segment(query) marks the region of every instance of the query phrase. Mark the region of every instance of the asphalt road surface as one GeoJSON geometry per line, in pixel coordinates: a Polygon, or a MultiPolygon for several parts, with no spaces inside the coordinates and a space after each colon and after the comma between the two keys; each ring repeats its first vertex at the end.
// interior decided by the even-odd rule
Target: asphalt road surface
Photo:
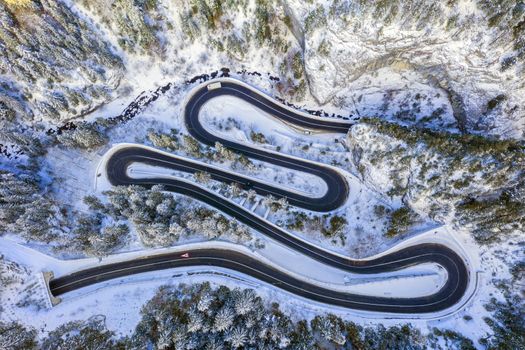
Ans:
{"type": "Polygon", "coordinates": [[[208,266],[225,268],[243,273],[299,296],[319,302],[361,310],[394,313],[426,313],[442,310],[456,303],[462,297],[467,280],[457,280],[461,272],[466,273],[466,271],[456,271],[456,267],[463,266],[460,260],[454,260],[457,255],[446,256],[447,250],[440,249],[429,256],[421,255],[420,250],[427,251],[433,247],[427,245],[414,247],[397,253],[385,259],[379,259],[366,263],[369,269],[377,272],[384,271],[390,271],[390,262],[404,258],[415,259],[412,261],[432,261],[440,263],[450,272],[454,272],[449,278],[445,286],[437,293],[429,296],[416,298],[390,298],[352,294],[328,289],[295,278],[282,271],[236,251],[219,249],[198,249],[189,251],[187,257],[183,257],[184,253],[156,255],[144,258],[99,266],[74,273],[70,275],[51,280],[50,289],[53,295],[57,296],[87,286],[109,280],[145,272],[179,267],[198,266],[208,266]]]}
{"type": "Polygon", "coordinates": [[[141,179],[128,177],[127,168],[137,162],[189,172],[208,171],[214,179],[230,183],[235,182],[252,188],[262,195],[271,194],[277,197],[287,197],[290,203],[310,210],[327,211],[335,209],[345,201],[348,195],[348,187],[344,178],[335,170],[279,154],[268,152],[219,138],[207,132],[199,122],[199,111],[206,101],[224,95],[236,96],[288,122],[312,129],[345,134],[349,127],[349,123],[305,117],[289,110],[239,84],[222,82],[222,88],[210,90],[204,84],[188,101],[185,110],[185,121],[193,137],[208,145],[214,145],[217,141],[228,147],[253,158],[320,176],[328,184],[328,190],[323,197],[310,198],[240,176],[209,167],[201,163],[177,158],[147,149],[131,146],[114,153],[108,161],[106,168],[109,181],[114,185],[140,185],[148,187],[161,183],[167,190],[186,195],[208,204],[273,239],[320,262],[352,273],[373,274],[393,271],[423,263],[437,263],[447,271],[447,281],[441,289],[432,295],[418,298],[394,298],[358,295],[326,289],[292,277],[283,271],[267,265],[237,251],[220,249],[201,249],[188,251],[189,257],[182,257],[180,253],[172,253],[98,266],[50,280],[50,291],[56,296],[99,282],[143,272],[186,266],[218,266],[241,272],[303,297],[325,303],[362,310],[396,313],[425,313],[438,311],[451,307],[461,299],[468,286],[469,272],[462,258],[449,248],[438,244],[420,244],[371,260],[353,260],[330,252],[302,240],[256,215],[243,207],[201,187],[173,178],[155,178],[141,179]]]}
{"type": "MultiPolygon", "coordinates": [[[[285,196],[290,204],[314,211],[325,212],[336,209],[344,203],[348,196],[348,184],[341,174],[331,168],[296,159],[283,154],[263,150],[234,142],[211,133],[204,128],[199,119],[199,112],[204,104],[214,98],[228,95],[236,97],[287,123],[312,130],[341,134],[344,139],[352,123],[327,118],[323,119],[308,117],[292,111],[254,91],[234,82],[221,82],[221,88],[210,90],[205,86],[194,93],[185,106],[184,115],[185,123],[190,134],[201,143],[212,146],[218,141],[225,146],[251,158],[318,176],[325,181],[328,186],[328,191],[323,197],[315,198],[300,196],[293,193],[286,193],[282,191],[274,191],[273,195],[277,197],[285,196]]],[[[253,189],[265,196],[265,191],[259,191],[261,186],[257,184],[253,189]]]]}

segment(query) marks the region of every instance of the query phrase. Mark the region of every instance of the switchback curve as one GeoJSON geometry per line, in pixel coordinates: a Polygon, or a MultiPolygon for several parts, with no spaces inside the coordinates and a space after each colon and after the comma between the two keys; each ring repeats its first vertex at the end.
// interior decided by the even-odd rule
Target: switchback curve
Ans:
{"type": "MultiPolygon", "coordinates": [[[[97,282],[130,274],[180,266],[211,265],[234,269],[278,286],[290,292],[318,301],[362,310],[401,313],[420,313],[440,311],[452,306],[462,298],[468,286],[469,272],[462,258],[452,250],[440,244],[422,244],[410,247],[370,260],[353,260],[323,249],[302,240],[242,207],[202,187],[174,178],[153,178],[141,179],[128,177],[127,170],[131,164],[138,162],[190,172],[210,170],[204,165],[144,148],[130,146],[112,154],[107,161],[106,168],[109,181],[114,185],[136,185],[151,186],[161,183],[167,190],[190,196],[211,205],[273,239],[322,263],[353,273],[373,274],[392,271],[427,262],[436,263],[446,269],[448,276],[446,283],[434,294],[419,298],[390,298],[365,296],[332,291],[293,278],[279,270],[272,269],[248,256],[227,250],[193,250],[188,253],[196,259],[180,259],[174,253],[100,266],[54,279],[50,283],[52,294],[57,295],[97,282]]],[[[290,157],[265,151],[219,138],[207,132],[198,121],[199,110],[208,99],[227,94],[234,95],[237,88],[243,93],[238,96],[251,96],[256,99],[246,97],[248,102],[256,104],[273,104],[271,109],[276,110],[275,105],[288,121],[306,124],[312,129],[312,123],[307,117],[290,111],[277,103],[260,96],[240,84],[228,82],[229,93],[218,93],[222,88],[211,90],[204,85],[194,93],[187,103],[185,110],[185,119],[191,134],[200,141],[211,145],[218,141],[231,148],[250,157],[277,164],[284,161],[290,167],[289,162],[311,169],[317,165],[290,157]]],[[[314,123],[324,130],[339,132],[343,127],[339,122],[312,119],[314,123]]],[[[213,169],[212,176],[221,181],[245,181],[228,172],[213,169]]],[[[345,180],[338,172],[331,169],[335,175],[331,184],[340,192],[348,191],[345,180]]],[[[286,189],[272,188],[281,196],[286,196],[286,189]]],[[[314,170],[322,174],[324,170],[321,166],[314,170]]],[[[322,203],[316,203],[317,207],[323,210],[322,203]]],[[[329,204],[338,203],[338,199],[329,204]]]]}

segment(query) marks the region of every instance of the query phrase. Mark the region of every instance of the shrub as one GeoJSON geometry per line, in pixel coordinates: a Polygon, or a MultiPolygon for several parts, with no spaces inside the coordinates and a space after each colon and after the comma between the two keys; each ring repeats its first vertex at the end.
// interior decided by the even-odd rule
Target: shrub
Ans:
{"type": "Polygon", "coordinates": [[[491,99],[487,104],[487,110],[490,111],[494,109],[504,101],[507,99],[507,96],[503,94],[501,94],[491,99]]]}
{"type": "Polygon", "coordinates": [[[263,144],[267,142],[267,141],[263,133],[257,132],[256,132],[252,130],[250,133],[250,137],[252,141],[259,143],[263,143],[263,144]]]}
{"type": "Polygon", "coordinates": [[[154,146],[157,147],[166,149],[170,151],[174,151],[180,148],[179,140],[177,136],[179,130],[171,129],[169,134],[153,132],[153,131],[149,132],[147,136],[154,146]]]}
{"type": "Polygon", "coordinates": [[[493,298],[486,307],[488,311],[494,312],[493,318],[486,318],[485,321],[493,330],[493,335],[483,338],[479,341],[490,350],[512,350],[525,348],[525,305],[521,297],[516,295],[509,297],[505,302],[500,302],[493,298]]]}
{"type": "Polygon", "coordinates": [[[327,24],[327,19],[323,5],[319,5],[316,9],[312,10],[307,16],[304,23],[305,32],[307,33],[311,33],[312,32],[317,28],[324,26],[327,24]]]}
{"type": "Polygon", "coordinates": [[[393,237],[400,234],[405,233],[415,222],[416,214],[409,208],[405,206],[400,208],[393,211],[391,215],[389,225],[385,235],[388,237],[393,237]]]}
{"type": "Polygon", "coordinates": [[[347,225],[347,221],[344,217],[336,215],[335,215],[330,218],[328,228],[324,228],[323,227],[322,232],[325,237],[333,237],[338,234],[341,234],[343,229],[347,225]]]}

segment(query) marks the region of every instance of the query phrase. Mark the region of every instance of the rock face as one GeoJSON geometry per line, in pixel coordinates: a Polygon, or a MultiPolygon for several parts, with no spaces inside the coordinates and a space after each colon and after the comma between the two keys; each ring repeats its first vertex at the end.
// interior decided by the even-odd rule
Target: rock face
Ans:
{"type": "Polygon", "coordinates": [[[32,0],[17,2],[8,2],[0,1],[0,74],[0,101],[25,119],[34,120],[45,119],[54,122],[60,122],[80,115],[109,100],[114,89],[118,86],[123,70],[122,61],[112,51],[100,33],[96,32],[93,27],[67,6],[57,0],[32,0]]]}
{"type": "MultiPolygon", "coordinates": [[[[363,114],[395,117],[395,111],[389,110],[383,111],[381,107],[393,98],[384,92],[403,90],[406,96],[413,89],[423,87],[430,93],[449,97],[443,110],[455,119],[455,127],[461,131],[475,132],[518,138],[523,136],[525,113],[522,106],[525,94],[522,65],[518,57],[523,57],[523,39],[519,38],[523,25],[524,16],[518,5],[512,4],[498,5],[483,1],[465,1],[432,2],[416,0],[410,1],[359,1],[343,2],[335,1],[329,6],[314,5],[306,6],[300,1],[288,0],[288,5],[297,22],[302,23],[305,40],[304,56],[306,73],[310,84],[310,91],[320,104],[335,103],[346,109],[363,114]],[[508,94],[496,107],[490,108],[489,102],[504,92],[508,94]],[[502,18],[497,22],[491,17],[499,12],[502,18]],[[401,74],[401,79],[391,78],[401,74]]],[[[412,113],[415,120],[430,114],[424,111],[412,113]]]]}

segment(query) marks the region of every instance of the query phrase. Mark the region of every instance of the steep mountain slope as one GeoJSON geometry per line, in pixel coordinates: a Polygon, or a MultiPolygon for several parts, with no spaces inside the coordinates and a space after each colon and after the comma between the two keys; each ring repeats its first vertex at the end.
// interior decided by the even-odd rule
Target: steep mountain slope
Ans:
{"type": "Polygon", "coordinates": [[[42,1],[0,2],[0,51],[4,54],[0,55],[0,104],[4,110],[12,109],[23,119],[47,120],[57,122],[79,117],[101,104],[109,101],[122,76],[123,68],[121,59],[113,53],[109,45],[100,38],[100,34],[92,24],[86,22],[62,2],[51,0],[42,1]]]}
{"type": "MultiPolygon", "coordinates": [[[[293,181],[315,187],[306,176],[245,158],[220,144],[208,148],[189,136],[182,117],[184,101],[197,82],[226,73],[298,108],[357,121],[345,137],[291,129],[234,99],[210,107],[207,123],[214,131],[266,149],[332,165],[347,171],[352,196],[344,209],[321,215],[287,207],[286,199],[262,198],[237,186],[211,181],[207,172],[184,177],[224,196],[234,197],[256,213],[323,247],[365,257],[425,230],[437,239],[445,231],[479,256],[479,292],[474,301],[446,320],[417,321],[414,328],[401,329],[413,348],[424,347],[471,349],[473,344],[454,332],[431,329],[435,326],[457,329],[487,348],[523,348],[523,305],[525,201],[525,3],[521,0],[227,0],[0,0],[0,249],[0,278],[4,252],[19,243],[51,255],[64,257],[97,256],[161,247],[167,248],[193,240],[227,239],[258,250],[265,247],[246,227],[187,198],[164,193],[161,189],[119,188],[104,194],[92,192],[98,177],[97,164],[109,144],[123,142],[141,143],[286,186],[293,181]]],[[[15,338],[23,326],[4,323],[21,316],[48,331],[64,320],[99,314],[99,306],[127,309],[120,316],[108,314],[112,328],[128,332],[137,324],[145,290],[153,297],[154,282],[143,288],[116,286],[123,296],[108,289],[100,299],[96,291],[86,298],[90,307],[57,311],[39,312],[43,300],[28,298],[39,285],[43,262],[28,270],[27,289],[8,273],[9,293],[0,295],[8,307],[0,319],[0,345],[7,335],[15,338]],[[135,312],[135,321],[122,320],[135,312]]],[[[321,329],[331,328],[338,341],[360,348],[365,346],[354,338],[370,331],[331,317],[321,329]]],[[[77,323],[58,328],[54,341],[79,329],[99,329],[110,344],[112,335],[99,320],[88,326],[77,323]]],[[[400,331],[396,326],[386,347],[394,348],[400,331]]],[[[172,329],[163,329],[167,346],[171,346],[172,329]]],[[[287,319],[275,306],[270,317],[287,319]]],[[[36,342],[30,329],[22,341],[36,342]]],[[[287,313],[293,315],[299,303],[291,303],[287,313]]],[[[391,324],[396,320],[380,319],[369,322],[391,324]]],[[[219,283],[228,283],[223,275],[214,275],[219,283]]],[[[168,326],[172,315],[162,313],[168,326]]],[[[323,335],[322,346],[332,340],[323,335]]],[[[17,265],[6,263],[6,271],[17,265]]]]}
{"type": "Polygon", "coordinates": [[[453,115],[458,130],[496,136],[523,138],[525,113],[523,105],[525,93],[523,77],[525,5],[520,1],[477,1],[464,0],[440,2],[415,1],[334,1],[329,4],[304,6],[303,2],[292,0],[289,5],[297,23],[303,24],[299,29],[304,37],[304,56],[306,71],[312,94],[319,103],[336,102],[341,107],[362,115],[387,115],[402,121],[431,125],[444,116],[453,115]],[[440,99],[439,94],[447,99],[443,106],[432,102],[440,99]]]}

